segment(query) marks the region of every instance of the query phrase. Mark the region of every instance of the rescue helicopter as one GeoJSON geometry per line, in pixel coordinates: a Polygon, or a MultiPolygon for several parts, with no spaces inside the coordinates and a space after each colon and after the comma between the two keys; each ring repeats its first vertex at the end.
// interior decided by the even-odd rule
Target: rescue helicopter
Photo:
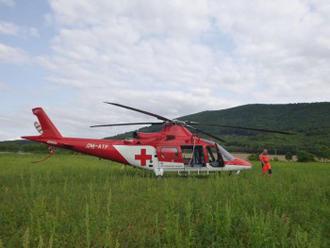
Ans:
{"type": "Polygon", "coordinates": [[[173,172],[189,174],[192,172],[203,173],[207,173],[221,171],[235,171],[238,173],[243,170],[251,169],[251,163],[242,159],[235,157],[227,151],[219,144],[212,140],[202,138],[197,134],[202,134],[220,142],[225,142],[223,139],[199,128],[199,126],[212,126],[274,133],[287,134],[292,134],[284,131],[215,124],[213,123],[201,123],[167,118],[163,116],[139,109],[113,102],[104,102],[108,104],[134,111],[157,118],[158,122],[143,122],[125,123],[94,125],[91,128],[137,125],[161,125],[161,129],[159,132],[147,133],[135,131],[132,139],[94,139],[63,137],[46,113],[40,106],[31,110],[39,122],[34,123],[35,127],[40,135],[34,136],[24,136],[21,138],[33,141],[43,143],[48,146],[49,154],[46,158],[35,162],[41,162],[47,159],[54,154],[56,148],[63,148],[132,166],[138,168],[153,171],[156,176],[162,176],[168,172],[173,172]]]}

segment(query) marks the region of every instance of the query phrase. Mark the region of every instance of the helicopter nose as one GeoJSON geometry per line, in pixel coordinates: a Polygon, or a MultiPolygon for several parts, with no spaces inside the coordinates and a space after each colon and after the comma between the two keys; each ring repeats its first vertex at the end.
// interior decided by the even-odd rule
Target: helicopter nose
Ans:
{"type": "Polygon", "coordinates": [[[230,161],[228,161],[229,163],[227,164],[233,164],[241,166],[245,166],[249,168],[253,167],[252,166],[252,164],[248,161],[238,158],[236,158],[230,161]]]}
{"type": "Polygon", "coordinates": [[[241,159],[239,159],[241,164],[243,165],[251,168],[252,166],[252,164],[248,161],[241,159]]]}

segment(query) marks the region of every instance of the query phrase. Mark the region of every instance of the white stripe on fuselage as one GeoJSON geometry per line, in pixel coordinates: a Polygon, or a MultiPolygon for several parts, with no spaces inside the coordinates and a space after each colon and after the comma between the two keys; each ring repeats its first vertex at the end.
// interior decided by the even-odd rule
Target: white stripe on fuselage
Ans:
{"type": "Polygon", "coordinates": [[[158,164],[158,160],[156,156],[156,151],[155,147],[151,146],[138,146],[118,145],[114,145],[114,148],[125,158],[128,163],[134,166],[149,168],[149,164],[153,166],[158,164]],[[151,159],[146,159],[145,161],[145,165],[143,165],[143,160],[139,159],[135,157],[141,155],[141,151],[145,149],[146,156],[147,155],[151,155],[151,159]]]}
{"type": "Polygon", "coordinates": [[[148,146],[140,145],[137,146],[133,145],[114,145],[114,147],[126,160],[129,164],[145,169],[158,169],[162,168],[165,172],[168,171],[199,171],[236,171],[250,169],[250,166],[237,165],[231,164],[227,164],[223,167],[213,167],[208,164],[204,167],[194,167],[186,166],[182,163],[178,162],[174,162],[158,161],[156,154],[156,148],[152,146],[148,146]],[[136,155],[137,156],[141,155],[142,150],[145,150],[145,154],[151,156],[151,159],[145,159],[145,165],[143,165],[143,160],[137,159],[136,155]]]}

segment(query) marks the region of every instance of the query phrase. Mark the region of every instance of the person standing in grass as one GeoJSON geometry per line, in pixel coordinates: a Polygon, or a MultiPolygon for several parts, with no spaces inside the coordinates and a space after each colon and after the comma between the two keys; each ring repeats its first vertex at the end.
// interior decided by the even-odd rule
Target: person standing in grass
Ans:
{"type": "Polygon", "coordinates": [[[269,176],[273,175],[272,174],[272,170],[270,162],[270,158],[269,158],[267,149],[264,149],[262,153],[259,155],[259,159],[262,165],[262,174],[265,175],[268,171],[269,176]]]}

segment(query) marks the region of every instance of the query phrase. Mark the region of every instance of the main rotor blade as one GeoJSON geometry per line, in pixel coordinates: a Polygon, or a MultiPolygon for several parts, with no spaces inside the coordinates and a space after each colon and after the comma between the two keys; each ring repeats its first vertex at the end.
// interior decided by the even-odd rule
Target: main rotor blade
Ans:
{"type": "Polygon", "coordinates": [[[165,117],[146,111],[139,109],[124,105],[116,103],[110,102],[104,102],[104,103],[120,107],[131,110],[145,114],[151,116],[156,117],[157,119],[169,122],[171,122],[173,121],[165,117]]]}
{"type": "Polygon", "coordinates": [[[91,128],[100,127],[106,127],[121,126],[138,125],[160,125],[165,123],[163,122],[138,122],[134,123],[122,123],[110,124],[106,124],[94,125],[90,126],[91,128]]]}
{"type": "Polygon", "coordinates": [[[227,142],[223,139],[208,132],[202,130],[198,128],[194,127],[190,125],[185,125],[188,127],[196,131],[206,135],[210,137],[218,140],[225,143],[227,142]]]}
{"type": "Polygon", "coordinates": [[[275,130],[268,129],[256,128],[244,127],[240,126],[224,125],[215,124],[207,123],[191,123],[187,122],[192,125],[209,126],[219,127],[230,128],[237,129],[248,130],[262,132],[276,133],[288,135],[294,135],[295,133],[285,131],[275,130]]]}

